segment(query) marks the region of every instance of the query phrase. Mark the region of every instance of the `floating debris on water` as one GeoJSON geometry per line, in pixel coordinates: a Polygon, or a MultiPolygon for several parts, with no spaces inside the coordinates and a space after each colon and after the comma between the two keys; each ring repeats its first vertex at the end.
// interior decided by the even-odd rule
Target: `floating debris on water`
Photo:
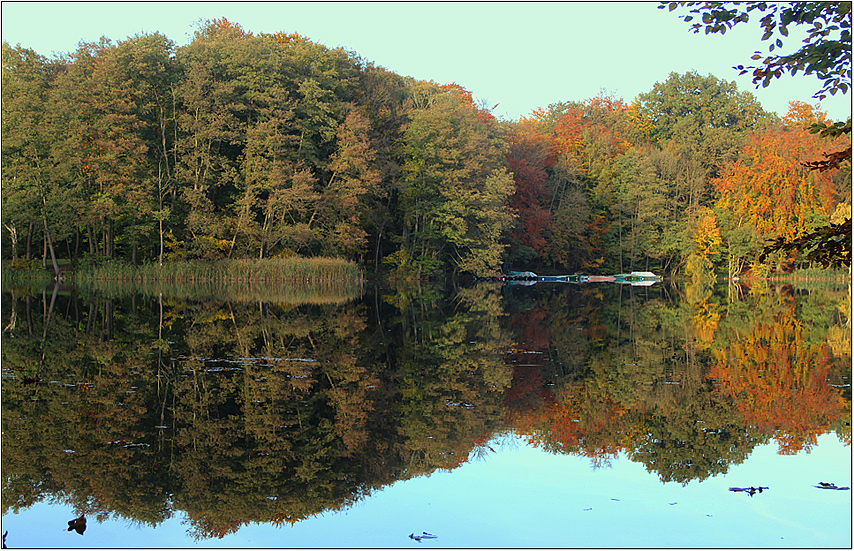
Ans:
{"type": "Polygon", "coordinates": [[[68,522],[68,526],[67,531],[75,531],[82,536],[86,528],[86,521],[85,516],[81,516],[68,522]]]}
{"type": "Polygon", "coordinates": [[[737,492],[743,492],[747,493],[751,497],[757,493],[761,493],[765,490],[770,489],[767,487],[761,487],[763,486],[755,487],[730,487],[728,491],[737,492]]]}
{"type": "Polygon", "coordinates": [[[129,449],[140,449],[149,448],[151,444],[145,443],[135,443],[123,440],[116,440],[107,442],[108,445],[119,446],[129,449]]]}
{"type": "Polygon", "coordinates": [[[419,542],[423,539],[435,539],[438,537],[434,535],[423,531],[421,535],[416,535],[413,533],[410,534],[409,537],[419,542]]]}
{"type": "Polygon", "coordinates": [[[833,483],[819,482],[818,485],[813,486],[820,489],[841,490],[850,490],[850,487],[839,487],[833,483]]]}

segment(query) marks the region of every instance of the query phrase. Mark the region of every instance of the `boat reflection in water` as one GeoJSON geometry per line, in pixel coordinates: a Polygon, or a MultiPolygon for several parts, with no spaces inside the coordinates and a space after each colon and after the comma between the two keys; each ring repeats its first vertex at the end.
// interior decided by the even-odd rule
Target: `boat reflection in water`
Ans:
{"type": "Polygon", "coordinates": [[[582,274],[562,275],[541,275],[528,271],[521,272],[511,272],[507,275],[489,277],[480,279],[487,281],[496,281],[527,285],[531,285],[538,282],[575,283],[614,282],[636,286],[649,286],[662,281],[662,277],[650,272],[632,272],[628,274],[608,275],[586,275],[582,274]]]}

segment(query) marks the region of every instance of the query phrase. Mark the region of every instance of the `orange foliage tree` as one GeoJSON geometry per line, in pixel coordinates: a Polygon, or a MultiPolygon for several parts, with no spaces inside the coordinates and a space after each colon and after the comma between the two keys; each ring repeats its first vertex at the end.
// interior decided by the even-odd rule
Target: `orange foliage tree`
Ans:
{"type": "Polygon", "coordinates": [[[224,17],[210,21],[212,28],[222,32],[229,32],[234,34],[238,38],[249,38],[253,36],[253,32],[244,30],[239,24],[231,22],[224,17]]]}
{"type": "Polygon", "coordinates": [[[837,194],[836,187],[829,173],[809,170],[802,163],[818,158],[827,145],[825,140],[809,131],[808,126],[823,119],[823,115],[798,102],[791,102],[789,111],[781,126],[771,127],[762,132],[752,134],[737,160],[726,167],[719,178],[712,181],[720,195],[717,205],[719,209],[731,212],[734,219],[753,226],[762,234],[781,236],[788,240],[801,236],[817,224],[826,223],[834,208],[837,194]]]}
{"type": "Polygon", "coordinates": [[[564,156],[571,165],[582,171],[586,170],[587,166],[585,155],[585,149],[584,138],[582,133],[587,124],[583,117],[583,113],[576,109],[568,109],[559,116],[553,126],[555,153],[564,156]]]}
{"type": "Polygon", "coordinates": [[[492,115],[491,110],[484,106],[478,106],[475,101],[471,92],[460,85],[455,83],[439,86],[443,91],[452,94],[461,98],[465,104],[475,110],[477,118],[483,123],[490,126],[497,122],[497,119],[492,115]]]}

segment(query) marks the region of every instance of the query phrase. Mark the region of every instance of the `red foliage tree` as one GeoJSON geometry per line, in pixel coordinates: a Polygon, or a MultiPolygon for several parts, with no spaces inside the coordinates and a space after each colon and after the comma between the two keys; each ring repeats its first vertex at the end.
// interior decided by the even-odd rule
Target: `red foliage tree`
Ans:
{"type": "Polygon", "coordinates": [[[553,140],[546,134],[541,131],[540,126],[534,120],[522,119],[511,131],[508,137],[509,148],[506,155],[510,170],[514,175],[516,190],[510,199],[509,204],[518,214],[520,221],[511,235],[518,243],[530,247],[539,253],[543,251],[546,245],[545,232],[551,219],[551,214],[548,207],[549,195],[546,189],[547,171],[554,163],[553,152],[553,140]]]}

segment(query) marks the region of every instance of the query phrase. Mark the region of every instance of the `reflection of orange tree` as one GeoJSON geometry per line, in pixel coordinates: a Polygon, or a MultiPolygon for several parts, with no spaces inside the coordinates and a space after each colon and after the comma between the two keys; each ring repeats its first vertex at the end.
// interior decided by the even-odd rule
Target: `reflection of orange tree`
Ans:
{"type": "Polygon", "coordinates": [[[719,385],[716,392],[732,399],[745,422],[776,438],[781,454],[792,454],[815,445],[817,435],[824,433],[850,407],[839,393],[826,383],[831,365],[829,361],[830,351],[825,345],[805,342],[801,323],[795,319],[792,308],[779,317],[777,323],[762,323],[743,339],[733,342],[725,349],[714,351],[716,361],[708,375],[719,385]]]}
{"type": "Polygon", "coordinates": [[[693,309],[692,324],[695,342],[699,350],[707,349],[713,342],[721,317],[719,311],[720,307],[713,293],[712,280],[705,278],[694,278],[685,286],[685,298],[693,309]]]}
{"type": "Polygon", "coordinates": [[[555,453],[571,453],[591,458],[596,466],[606,465],[609,459],[623,449],[630,431],[628,417],[624,418],[627,411],[623,406],[610,398],[601,388],[588,386],[584,384],[577,384],[563,388],[559,399],[547,402],[537,415],[521,419],[527,425],[529,442],[555,453]]]}
{"type": "Polygon", "coordinates": [[[692,321],[698,345],[702,348],[709,346],[714,340],[714,336],[720,320],[720,315],[716,310],[716,304],[709,304],[706,299],[694,305],[694,315],[692,321]]]}
{"type": "Polygon", "coordinates": [[[506,390],[503,401],[507,411],[507,416],[510,421],[517,420],[541,409],[542,404],[550,402],[552,397],[550,391],[544,387],[544,379],[541,365],[513,365],[513,371],[512,386],[506,390]]]}
{"type": "Polygon", "coordinates": [[[685,376],[681,385],[666,385],[670,396],[653,405],[638,398],[624,404],[610,396],[612,386],[605,380],[593,378],[560,390],[558,399],[545,405],[536,416],[521,417],[527,424],[517,425],[519,431],[528,436],[529,441],[554,453],[567,453],[591,458],[594,467],[605,465],[622,450],[631,460],[643,464],[648,471],[657,473],[663,482],[674,481],[685,484],[692,480],[701,480],[727,471],[729,465],[742,462],[755,445],[762,442],[762,438],[742,428],[726,406],[712,396],[707,387],[695,384],[685,376]]]}

